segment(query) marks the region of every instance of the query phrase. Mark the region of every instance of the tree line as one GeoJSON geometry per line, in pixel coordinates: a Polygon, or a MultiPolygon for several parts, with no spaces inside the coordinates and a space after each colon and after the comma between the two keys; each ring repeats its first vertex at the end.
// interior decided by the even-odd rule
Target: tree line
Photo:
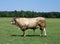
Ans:
{"type": "Polygon", "coordinates": [[[26,11],[20,10],[22,11],[18,11],[14,10],[16,11],[0,11],[0,17],[39,17],[40,15],[40,17],[53,18],[60,18],[60,12],[38,12],[30,11],[26,11]]]}

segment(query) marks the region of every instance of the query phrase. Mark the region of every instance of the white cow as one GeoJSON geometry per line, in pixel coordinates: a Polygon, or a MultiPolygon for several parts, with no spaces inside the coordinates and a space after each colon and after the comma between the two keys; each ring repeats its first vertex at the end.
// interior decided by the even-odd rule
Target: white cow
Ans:
{"type": "Polygon", "coordinates": [[[45,37],[46,35],[46,29],[45,31],[46,25],[46,19],[42,17],[37,17],[35,18],[13,18],[13,21],[12,19],[11,23],[17,25],[20,29],[21,27],[21,29],[23,32],[23,36],[26,36],[25,31],[25,30],[30,29],[36,30],[34,29],[39,28],[40,28],[41,32],[42,35],[44,32],[45,37]]]}

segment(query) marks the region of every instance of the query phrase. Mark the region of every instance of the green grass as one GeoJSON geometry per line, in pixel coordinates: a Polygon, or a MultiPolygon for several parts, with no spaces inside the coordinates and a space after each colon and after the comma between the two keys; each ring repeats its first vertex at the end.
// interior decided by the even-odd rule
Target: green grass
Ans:
{"type": "MultiPolygon", "coordinates": [[[[47,22],[46,29],[47,33],[47,37],[33,36],[29,36],[25,37],[19,36],[22,35],[22,31],[18,29],[18,27],[14,25],[12,25],[10,24],[11,18],[0,18],[0,44],[60,44],[60,19],[45,19],[47,20],[46,24],[47,22]],[[14,35],[14,36],[13,37],[13,35],[14,35]]],[[[40,34],[40,30],[38,28],[34,33],[33,30],[27,30],[26,33],[28,35],[39,35],[40,34]]]]}

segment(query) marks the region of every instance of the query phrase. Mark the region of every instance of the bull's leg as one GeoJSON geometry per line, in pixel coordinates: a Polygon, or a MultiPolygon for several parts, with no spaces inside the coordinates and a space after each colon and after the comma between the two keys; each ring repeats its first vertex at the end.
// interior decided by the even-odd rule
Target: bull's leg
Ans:
{"type": "Polygon", "coordinates": [[[26,27],[22,26],[24,27],[21,28],[23,32],[23,36],[25,37],[26,36],[25,31],[26,31],[26,27]]]}
{"type": "Polygon", "coordinates": [[[41,36],[44,36],[42,35],[46,36],[47,34],[46,33],[46,29],[44,28],[40,28],[41,32],[41,36]]]}
{"type": "Polygon", "coordinates": [[[26,35],[24,30],[23,33],[24,38],[26,35]]]}
{"type": "Polygon", "coordinates": [[[41,35],[39,36],[43,36],[43,30],[44,29],[40,28],[41,32],[41,35]]]}
{"type": "Polygon", "coordinates": [[[32,30],[35,32],[35,29],[32,30]]]}
{"type": "Polygon", "coordinates": [[[44,27],[44,30],[43,28],[44,36],[48,35],[46,33],[46,29],[44,27]]]}

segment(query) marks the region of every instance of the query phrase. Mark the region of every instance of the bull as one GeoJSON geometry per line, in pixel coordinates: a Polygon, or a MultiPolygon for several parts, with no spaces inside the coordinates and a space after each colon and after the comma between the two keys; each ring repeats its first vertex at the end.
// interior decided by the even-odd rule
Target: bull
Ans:
{"type": "Polygon", "coordinates": [[[33,29],[35,32],[35,29],[39,28],[41,31],[41,35],[47,36],[45,35],[47,35],[46,32],[46,19],[43,17],[37,17],[35,18],[13,18],[11,22],[11,24],[17,25],[23,32],[23,36],[25,37],[26,36],[25,31],[28,29],[33,29]]]}

